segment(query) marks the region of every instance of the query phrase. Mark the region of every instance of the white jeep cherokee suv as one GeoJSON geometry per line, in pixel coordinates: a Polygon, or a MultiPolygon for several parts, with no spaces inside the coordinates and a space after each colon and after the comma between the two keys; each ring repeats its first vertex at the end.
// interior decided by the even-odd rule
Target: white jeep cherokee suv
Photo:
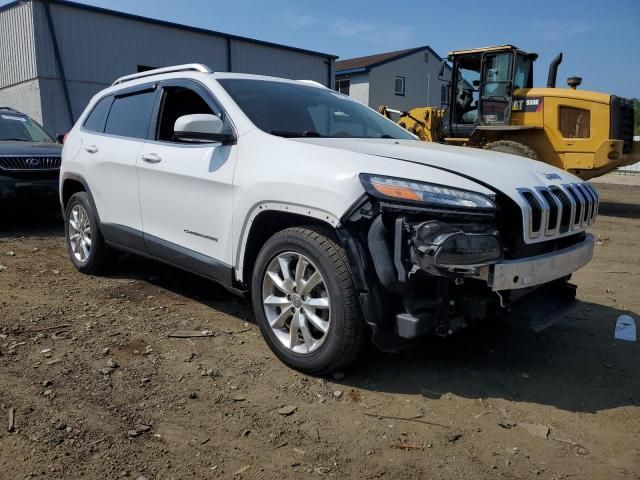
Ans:
{"type": "Polygon", "coordinates": [[[595,220],[599,197],[590,185],[563,171],[539,162],[494,152],[422,142],[375,111],[343,95],[311,82],[232,73],[214,73],[203,65],[191,64],[125,76],[95,96],[67,137],[63,151],[60,197],[65,217],[65,238],[71,260],[80,272],[96,274],[111,263],[114,250],[132,252],[164,262],[219,282],[231,291],[251,297],[258,325],[272,351],[285,363],[304,372],[324,373],[346,366],[369,338],[381,349],[393,350],[409,339],[430,333],[446,336],[466,325],[506,313],[527,317],[540,327],[575,299],[575,289],[568,277],[592,258],[594,238],[584,230],[595,220]]]}

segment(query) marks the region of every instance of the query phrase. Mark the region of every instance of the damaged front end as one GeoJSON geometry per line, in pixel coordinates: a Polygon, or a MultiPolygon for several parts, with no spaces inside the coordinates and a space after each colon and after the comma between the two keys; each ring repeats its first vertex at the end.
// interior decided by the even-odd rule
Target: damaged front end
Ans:
{"type": "Polygon", "coordinates": [[[537,249],[533,255],[517,243],[518,234],[514,231],[521,223],[517,206],[502,196],[475,198],[474,193],[400,180],[366,176],[363,180],[367,194],[343,217],[338,233],[349,258],[364,317],[373,330],[375,345],[386,350],[394,350],[406,340],[427,334],[448,335],[472,323],[508,313],[526,318],[537,329],[551,321],[575,300],[575,287],[567,282],[570,274],[591,258],[593,243],[591,238],[582,234],[559,245],[553,242],[537,249]],[[570,261],[564,261],[564,248],[576,251],[576,245],[581,246],[570,261]],[[526,279],[519,278],[518,272],[525,272],[526,279]],[[509,284],[505,283],[505,275],[511,275],[509,284]],[[546,275],[538,271],[547,269],[546,275]]]}

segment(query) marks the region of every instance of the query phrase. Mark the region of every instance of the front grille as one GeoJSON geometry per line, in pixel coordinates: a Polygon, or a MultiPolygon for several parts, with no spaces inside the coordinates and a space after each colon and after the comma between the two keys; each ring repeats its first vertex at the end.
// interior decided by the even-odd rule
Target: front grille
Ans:
{"type": "Polygon", "coordinates": [[[7,157],[0,157],[0,169],[4,170],[13,171],[38,170],[48,170],[59,169],[61,164],[61,157],[27,156],[9,156],[7,157]]]}
{"type": "Polygon", "coordinates": [[[518,189],[519,192],[527,205],[523,211],[524,233],[526,243],[534,243],[575,234],[593,223],[597,214],[599,198],[597,193],[591,184],[583,183],[564,184],[560,186],[542,187],[537,187],[533,189],[518,189]]]}
{"type": "Polygon", "coordinates": [[[610,133],[611,139],[623,140],[623,153],[629,153],[633,147],[634,125],[634,109],[633,104],[630,100],[612,95],[611,98],[611,104],[610,133]]]}

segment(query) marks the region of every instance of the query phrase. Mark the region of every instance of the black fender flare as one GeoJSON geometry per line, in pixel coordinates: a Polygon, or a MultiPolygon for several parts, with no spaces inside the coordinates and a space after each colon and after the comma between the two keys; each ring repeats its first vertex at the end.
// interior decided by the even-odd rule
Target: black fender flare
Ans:
{"type": "Polygon", "coordinates": [[[64,185],[66,181],[71,180],[80,183],[83,187],[89,198],[89,200],[98,220],[98,223],[101,223],[99,214],[91,191],[86,180],[81,175],[69,172],[65,172],[62,176],[60,183],[60,192],[59,199],[63,217],[64,217],[66,207],[64,203],[63,198],[64,185]]]}

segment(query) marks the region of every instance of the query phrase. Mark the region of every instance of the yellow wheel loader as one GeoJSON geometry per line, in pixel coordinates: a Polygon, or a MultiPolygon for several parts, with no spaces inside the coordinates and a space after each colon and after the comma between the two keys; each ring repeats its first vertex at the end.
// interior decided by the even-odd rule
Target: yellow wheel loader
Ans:
{"type": "Polygon", "coordinates": [[[562,60],[562,53],[551,62],[546,88],[533,88],[533,64],[539,55],[525,52],[511,45],[449,52],[448,59],[452,66],[443,60],[439,78],[448,82],[447,103],[441,107],[418,107],[403,113],[385,106],[379,108],[380,113],[394,120],[423,140],[481,148],[514,154],[540,160],[571,172],[584,179],[592,178],[606,173],[618,167],[640,161],[640,142],[634,142],[634,109],[631,101],[617,96],[577,89],[581,82],[581,77],[571,77],[567,80],[568,88],[556,88],[557,69],[562,60]]]}

